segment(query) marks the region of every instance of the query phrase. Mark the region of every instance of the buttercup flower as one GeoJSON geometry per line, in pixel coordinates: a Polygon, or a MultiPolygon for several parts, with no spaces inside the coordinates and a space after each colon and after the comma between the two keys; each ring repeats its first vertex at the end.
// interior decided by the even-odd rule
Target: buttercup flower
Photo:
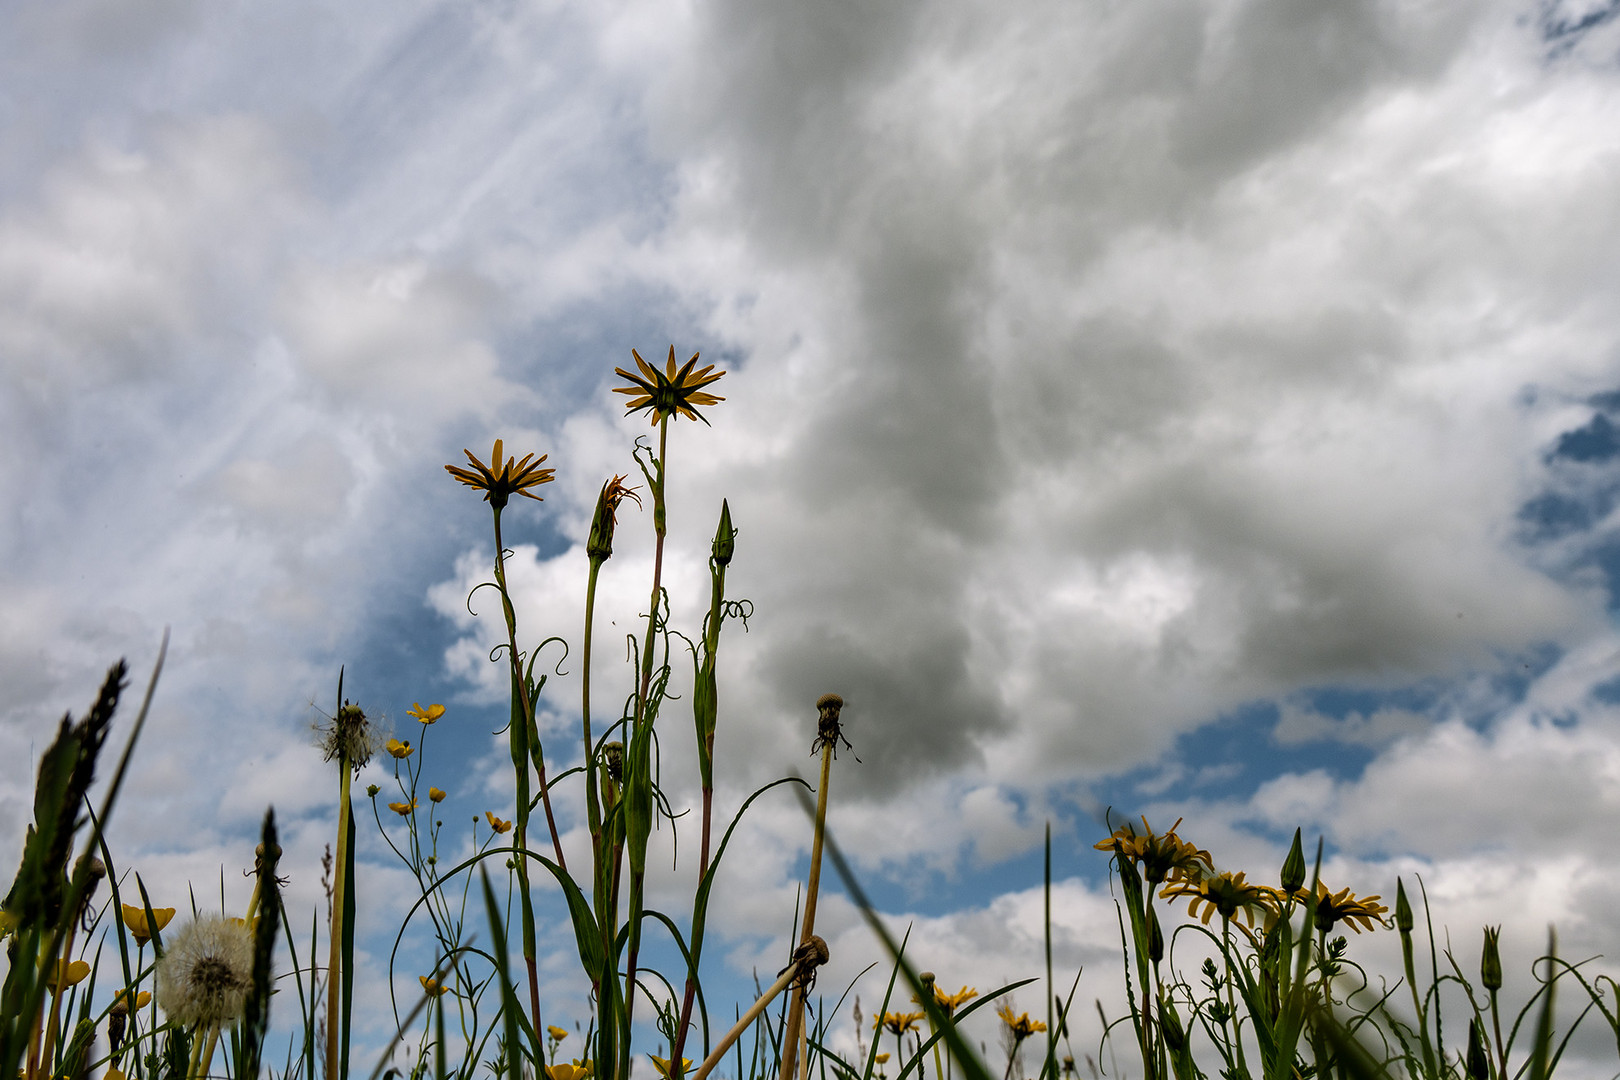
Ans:
{"type": "Polygon", "coordinates": [[[648,363],[633,349],[632,355],[640,371],[640,376],[622,368],[616,368],[615,373],[631,382],[631,386],[613,388],[613,392],[631,395],[631,400],[626,404],[627,414],[645,409],[649,411],[651,422],[655,425],[665,416],[683,415],[707,423],[706,419],[694,410],[694,406],[709,406],[724,400],[701,389],[719,379],[725,371],[711,373],[714,364],[694,371],[699,356],[696,352],[677,372],[674,349],[671,345],[665,372],[661,372],[657,367],[648,363]]]}
{"type": "Polygon", "coordinates": [[[997,1007],[997,1014],[1007,1026],[1016,1040],[1021,1042],[1037,1032],[1047,1031],[1044,1022],[1031,1019],[1027,1012],[1022,1014],[1014,1014],[1010,1005],[1004,1004],[997,1007]]]}
{"type": "Polygon", "coordinates": [[[885,1028],[894,1034],[898,1036],[917,1027],[918,1022],[924,1018],[925,1013],[919,1012],[896,1013],[892,1012],[883,1012],[875,1019],[874,1028],[885,1028]]]}
{"type": "Polygon", "coordinates": [[[457,480],[473,488],[487,491],[484,499],[497,509],[504,508],[514,493],[539,501],[544,501],[528,489],[553,480],[555,470],[540,467],[549,455],[542,455],[536,460],[531,452],[520,461],[510,457],[502,464],[503,441],[498,439],[494,443],[489,466],[484,465],[470,450],[463,450],[473,470],[446,464],[445,469],[457,480]]]}
{"type": "Polygon", "coordinates": [[[407,710],[407,714],[419,720],[424,725],[433,724],[445,714],[445,707],[441,704],[434,704],[429,706],[424,710],[419,703],[413,703],[413,708],[407,710]]]}
{"type": "Polygon", "coordinates": [[[407,816],[414,812],[419,801],[413,798],[408,802],[390,802],[387,808],[402,816],[407,816]]]}
{"type": "MultiPolygon", "coordinates": [[[[665,1059],[649,1054],[648,1056],[653,1062],[658,1074],[667,1080],[671,1075],[671,1059],[665,1059]]],[[[681,1069],[683,1076],[690,1067],[692,1063],[691,1059],[682,1058],[681,1069]]]]}
{"type": "Polygon", "coordinates": [[[574,1059],[573,1064],[562,1064],[544,1067],[548,1080],[583,1080],[593,1074],[593,1062],[589,1060],[574,1059]]]}
{"type": "Polygon", "coordinates": [[[1199,881],[1184,879],[1168,883],[1160,893],[1163,898],[1189,896],[1189,915],[1197,918],[1202,907],[1201,921],[1206,925],[1217,911],[1225,920],[1240,916],[1252,927],[1254,911],[1271,914],[1278,902],[1277,892],[1270,887],[1245,882],[1245,873],[1222,872],[1199,881]]]}
{"type": "Polygon", "coordinates": [[[172,938],[157,968],[157,999],[171,1020],[185,1026],[228,1022],[240,1017],[252,979],[253,957],[253,937],[246,927],[220,916],[202,915],[172,938]]]}
{"type": "MultiPolygon", "coordinates": [[[[113,1015],[127,1015],[131,1008],[127,991],[121,989],[115,995],[110,1011],[113,1015]]],[[[135,1012],[144,1007],[151,1001],[151,994],[146,991],[139,991],[135,998],[133,1008],[135,1012]]]]}
{"type": "Polygon", "coordinates": [[[486,811],[486,817],[492,829],[498,834],[503,834],[511,830],[513,823],[508,820],[504,821],[494,816],[492,812],[486,811]]]}
{"type": "Polygon", "coordinates": [[[1356,898],[1348,888],[1333,894],[1318,880],[1316,897],[1312,897],[1308,889],[1301,888],[1296,895],[1308,904],[1314,901],[1315,927],[1325,933],[1330,932],[1337,922],[1346,922],[1358,933],[1385,925],[1381,917],[1388,909],[1379,902],[1381,896],[1375,895],[1363,898],[1356,898]]]}
{"type": "Polygon", "coordinates": [[[59,987],[64,988],[78,984],[89,975],[91,968],[87,962],[80,960],[70,962],[58,959],[47,977],[47,984],[53,994],[59,987]]]}
{"type": "Polygon", "coordinates": [[[388,753],[396,759],[403,759],[408,757],[415,751],[408,741],[402,742],[393,738],[389,738],[385,747],[388,753]]]}
{"type": "Polygon", "coordinates": [[[438,997],[443,995],[448,988],[437,981],[426,976],[419,976],[419,980],[426,995],[433,997],[438,997]]]}
{"type": "Polygon", "coordinates": [[[121,904],[121,912],[123,921],[138,945],[144,945],[151,937],[154,930],[159,931],[163,930],[173,918],[176,912],[176,908],[153,908],[152,913],[152,926],[148,925],[145,908],[129,904],[121,904]]]}
{"type": "Polygon", "coordinates": [[[435,787],[430,786],[429,793],[430,800],[434,803],[440,803],[447,797],[446,792],[435,787]]]}

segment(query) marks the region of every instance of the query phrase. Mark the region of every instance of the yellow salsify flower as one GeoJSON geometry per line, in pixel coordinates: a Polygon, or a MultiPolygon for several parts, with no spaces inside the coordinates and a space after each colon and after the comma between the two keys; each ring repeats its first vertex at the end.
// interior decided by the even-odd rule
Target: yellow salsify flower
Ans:
{"type": "Polygon", "coordinates": [[[544,1067],[548,1080],[582,1080],[591,1076],[594,1071],[594,1066],[591,1060],[574,1059],[572,1064],[561,1064],[544,1067]]]}
{"type": "Polygon", "coordinates": [[[390,755],[397,759],[403,759],[409,757],[414,751],[407,740],[403,742],[393,738],[388,738],[385,748],[390,755]]]}
{"type": "Polygon", "coordinates": [[[1182,839],[1176,834],[1181,818],[1165,834],[1155,834],[1144,815],[1142,819],[1144,831],[1139,835],[1131,823],[1125,823],[1108,838],[1094,845],[1095,849],[1115,852],[1119,857],[1141,864],[1143,876],[1152,887],[1163,881],[1183,879],[1196,880],[1213,871],[1213,860],[1209,853],[1182,839]]]}
{"type": "Polygon", "coordinates": [[[527,489],[553,480],[555,470],[539,467],[550,455],[542,455],[536,460],[531,452],[520,461],[510,457],[502,464],[503,441],[498,439],[494,443],[490,464],[487,466],[468,450],[463,451],[472,466],[470,470],[447,464],[446,469],[456,480],[473,488],[487,491],[484,499],[497,509],[505,507],[511,495],[518,494],[539,501],[544,501],[527,489]]]}
{"type": "MultiPolygon", "coordinates": [[[[933,991],[936,1004],[947,1016],[953,1016],[957,1008],[978,995],[977,989],[964,986],[957,994],[949,994],[936,986],[933,991]]],[[[914,994],[913,1001],[920,1000],[914,994]]]]}
{"type": "Polygon", "coordinates": [[[615,368],[615,373],[631,382],[632,386],[612,388],[614,392],[632,396],[626,406],[628,414],[645,409],[649,410],[652,424],[656,425],[663,417],[681,415],[708,423],[704,417],[695,411],[694,406],[710,406],[725,399],[701,390],[726,374],[722,371],[711,374],[714,364],[694,371],[699,355],[695,352],[688,362],[677,371],[674,349],[671,345],[666,370],[661,372],[657,367],[648,363],[633,348],[632,355],[642,374],[638,375],[621,368],[615,368]]]}
{"type": "Polygon", "coordinates": [[[139,946],[145,944],[153,935],[153,930],[161,932],[176,915],[176,908],[152,908],[152,925],[148,926],[145,908],[127,904],[121,904],[122,920],[139,946]]]}
{"type": "Polygon", "coordinates": [[[1007,1026],[1017,1042],[1021,1042],[1035,1033],[1047,1031],[1044,1022],[1031,1019],[1027,1012],[1022,1014],[1014,1014],[1010,1005],[1004,1004],[997,1007],[997,1014],[1007,1026]]]}
{"type": "Polygon", "coordinates": [[[547,1031],[553,1041],[560,1042],[570,1034],[567,1029],[553,1025],[548,1025],[547,1031]]]}
{"type": "Polygon", "coordinates": [[[1364,928],[1369,931],[1386,925],[1380,917],[1389,910],[1379,902],[1380,894],[1357,899],[1347,888],[1334,895],[1318,880],[1316,897],[1312,898],[1309,888],[1302,888],[1294,895],[1306,904],[1314,904],[1315,922],[1317,929],[1325,933],[1331,931],[1336,922],[1345,921],[1359,934],[1364,928]]]}
{"type": "Polygon", "coordinates": [[[874,1029],[881,1027],[898,1036],[917,1027],[918,1022],[924,1018],[925,1013],[920,1011],[906,1013],[882,1012],[875,1018],[874,1029]]]}
{"type": "Polygon", "coordinates": [[[389,809],[402,816],[407,816],[413,813],[419,801],[413,798],[408,802],[391,802],[387,804],[389,809]]]}
{"type": "Polygon", "coordinates": [[[1189,897],[1188,915],[1199,918],[1202,909],[1201,922],[1207,925],[1214,914],[1219,913],[1225,921],[1239,916],[1252,927],[1256,910],[1267,917],[1274,915],[1280,898],[1277,890],[1272,887],[1245,882],[1245,873],[1222,872],[1197,881],[1184,879],[1167,883],[1160,893],[1160,898],[1189,897]]]}
{"type": "Polygon", "coordinates": [[[55,963],[51,973],[48,977],[48,987],[54,994],[59,987],[64,988],[75,985],[87,977],[91,970],[89,963],[79,960],[69,962],[58,959],[55,963]]]}
{"type": "Polygon", "coordinates": [[[496,817],[492,812],[486,811],[485,813],[491,828],[498,834],[503,834],[511,830],[513,823],[509,820],[503,820],[496,817]]]}
{"type": "Polygon", "coordinates": [[[441,803],[447,796],[446,792],[436,787],[430,786],[428,794],[430,799],[433,803],[441,803]]]}
{"type": "Polygon", "coordinates": [[[433,979],[426,976],[419,976],[419,980],[426,995],[433,997],[440,997],[447,991],[448,987],[433,979]]]}
{"type": "MultiPolygon", "coordinates": [[[[659,1075],[668,1080],[671,1076],[671,1059],[666,1059],[650,1054],[648,1056],[652,1061],[659,1075]]],[[[684,1076],[692,1063],[691,1059],[682,1058],[681,1071],[684,1076]]]]}
{"type": "Polygon", "coordinates": [[[413,708],[407,710],[407,715],[414,717],[421,723],[425,725],[433,724],[445,714],[445,706],[441,704],[434,704],[429,706],[424,710],[419,703],[413,703],[413,708]]]}

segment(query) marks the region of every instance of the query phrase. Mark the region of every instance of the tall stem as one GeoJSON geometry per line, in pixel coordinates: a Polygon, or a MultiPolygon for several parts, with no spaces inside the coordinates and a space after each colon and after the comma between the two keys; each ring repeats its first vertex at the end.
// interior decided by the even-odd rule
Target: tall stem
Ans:
{"type": "MultiPolygon", "coordinates": [[[[824,740],[822,748],[820,782],[818,789],[816,818],[800,945],[806,945],[814,934],[814,924],[817,907],[831,761],[835,746],[833,740],[824,740]]],[[[794,992],[783,1037],[783,1056],[779,1075],[782,1080],[791,1080],[800,1075],[807,1056],[805,1048],[808,1039],[802,1023],[806,992],[804,983],[800,983],[794,992]]]]}
{"type": "MultiPolygon", "coordinates": [[[[334,1080],[339,1076],[341,997],[341,961],[344,937],[344,917],[347,884],[346,875],[347,853],[351,841],[348,826],[351,815],[350,787],[352,766],[347,747],[340,738],[339,756],[340,792],[337,839],[333,877],[332,914],[329,935],[330,944],[327,983],[327,1078],[334,1080]]],[[[340,724],[342,704],[340,700],[339,709],[340,724]]]]}

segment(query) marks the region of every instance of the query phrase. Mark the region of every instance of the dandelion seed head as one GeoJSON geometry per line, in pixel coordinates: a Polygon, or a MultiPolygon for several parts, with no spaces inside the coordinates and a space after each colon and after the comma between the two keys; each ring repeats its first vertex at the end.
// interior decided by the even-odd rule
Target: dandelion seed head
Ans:
{"type": "Polygon", "coordinates": [[[184,1026],[229,1022],[241,1016],[252,980],[253,938],[245,923],[207,914],[199,917],[173,937],[157,968],[157,998],[168,1018],[184,1026]]]}

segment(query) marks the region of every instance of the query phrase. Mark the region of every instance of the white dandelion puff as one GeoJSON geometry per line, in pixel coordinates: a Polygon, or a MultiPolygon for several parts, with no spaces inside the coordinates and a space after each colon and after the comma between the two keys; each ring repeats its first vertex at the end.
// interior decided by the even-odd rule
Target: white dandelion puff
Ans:
{"type": "Polygon", "coordinates": [[[242,921],[204,914],[173,936],[157,966],[157,1001],[172,1021],[184,1025],[225,1023],[241,1016],[252,981],[254,949],[252,935],[242,921]]]}

